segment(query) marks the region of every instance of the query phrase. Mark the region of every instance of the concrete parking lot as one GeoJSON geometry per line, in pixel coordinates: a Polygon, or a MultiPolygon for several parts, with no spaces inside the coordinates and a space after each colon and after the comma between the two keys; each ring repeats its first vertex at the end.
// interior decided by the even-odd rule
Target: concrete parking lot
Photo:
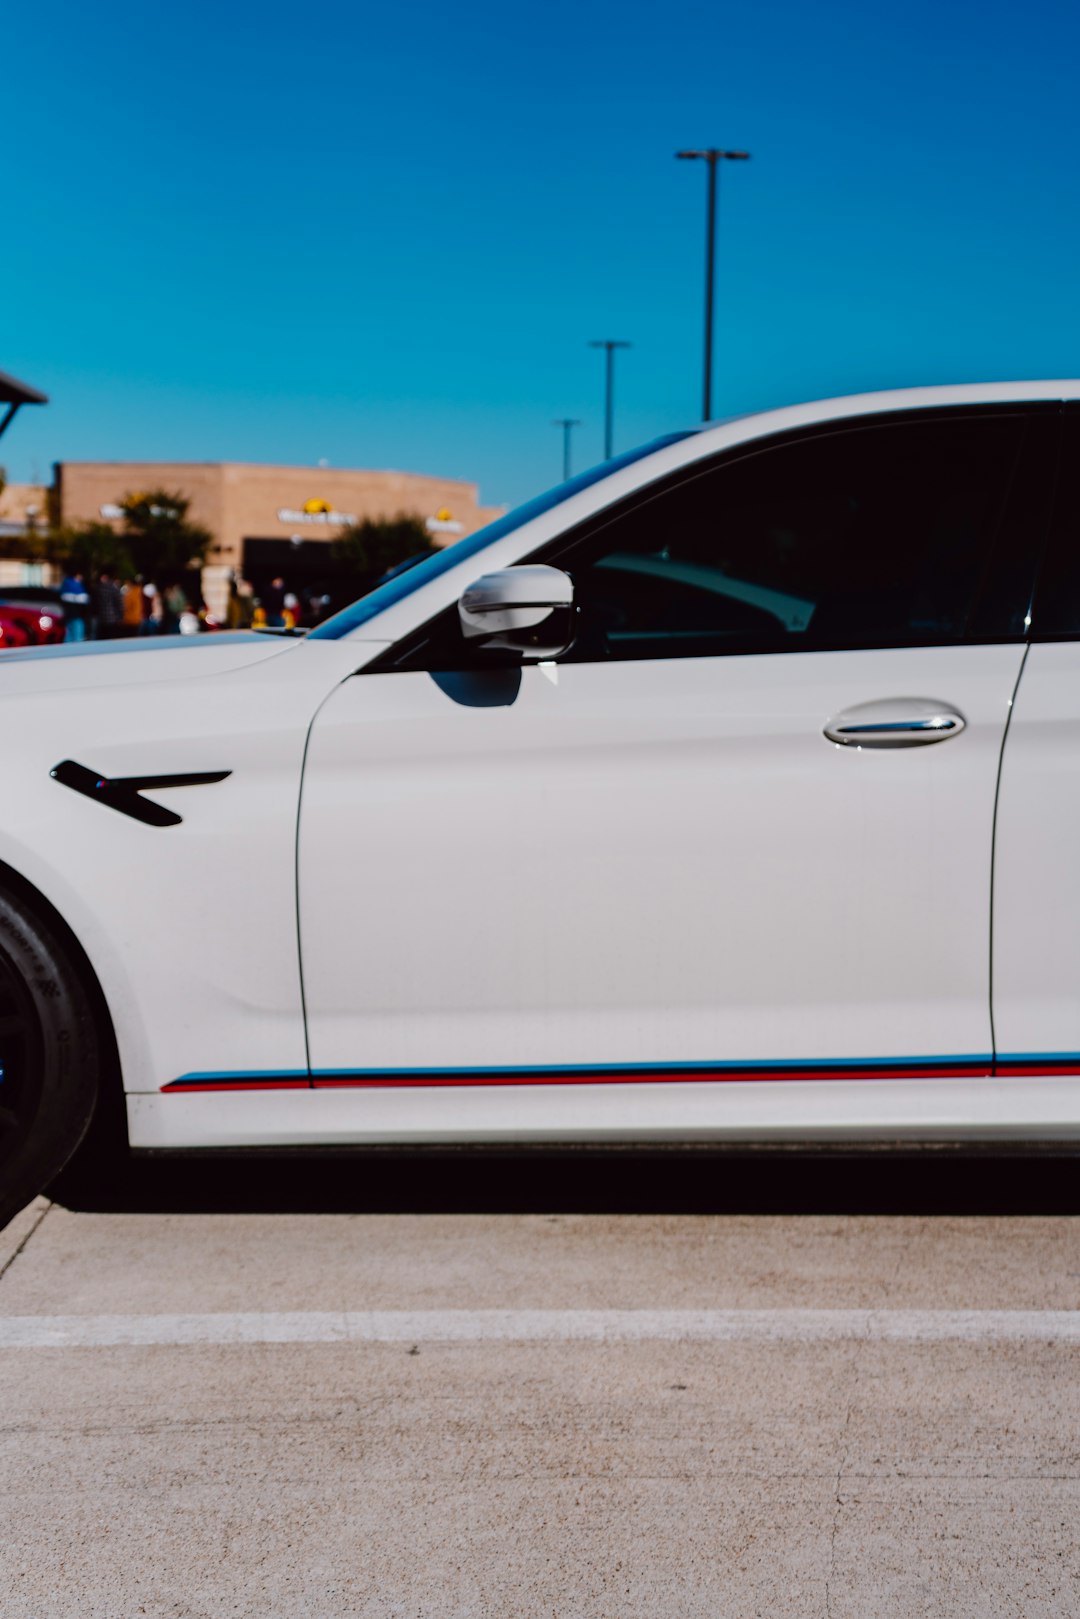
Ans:
{"type": "Polygon", "coordinates": [[[224,1615],[583,1619],[772,1615],[843,1619],[1073,1615],[1080,1607],[1080,1220],[1080,1163],[759,1160],[726,1165],[693,1159],[378,1160],[353,1164],[146,1164],[109,1186],[62,1186],[0,1233],[0,1611],[6,1619],[221,1619],[224,1615]]]}

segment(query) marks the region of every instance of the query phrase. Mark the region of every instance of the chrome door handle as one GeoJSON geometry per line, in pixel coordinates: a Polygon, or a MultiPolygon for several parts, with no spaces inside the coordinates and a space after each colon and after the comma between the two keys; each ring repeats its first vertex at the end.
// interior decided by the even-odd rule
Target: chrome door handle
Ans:
{"type": "Polygon", "coordinates": [[[841,746],[872,748],[903,748],[939,742],[959,734],[966,726],[965,718],[950,705],[929,699],[892,698],[856,705],[829,719],[824,728],[824,737],[841,746]]]}

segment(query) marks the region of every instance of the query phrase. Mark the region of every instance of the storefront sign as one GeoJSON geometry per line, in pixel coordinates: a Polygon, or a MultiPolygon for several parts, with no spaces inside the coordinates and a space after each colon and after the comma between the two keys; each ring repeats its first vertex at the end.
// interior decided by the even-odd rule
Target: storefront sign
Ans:
{"type": "Polygon", "coordinates": [[[330,525],[351,526],[357,522],[357,515],[334,510],[329,502],[318,498],[313,498],[304,502],[301,508],[282,508],[277,510],[277,517],[280,522],[292,525],[330,525]]]}
{"type": "Polygon", "coordinates": [[[461,522],[454,519],[449,509],[444,507],[439,510],[434,517],[429,517],[425,520],[427,529],[431,532],[442,533],[460,534],[464,530],[461,522]]]}

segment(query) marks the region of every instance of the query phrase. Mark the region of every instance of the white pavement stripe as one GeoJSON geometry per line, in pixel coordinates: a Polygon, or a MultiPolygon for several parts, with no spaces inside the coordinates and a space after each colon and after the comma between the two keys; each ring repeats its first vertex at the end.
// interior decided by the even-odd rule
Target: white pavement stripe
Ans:
{"type": "Polygon", "coordinates": [[[805,1343],[850,1340],[908,1343],[1033,1341],[1080,1344],[1080,1311],[793,1309],[759,1310],[444,1310],[345,1312],[254,1312],[195,1314],[0,1317],[0,1349],[301,1343],[634,1342],[669,1341],[805,1343]]]}

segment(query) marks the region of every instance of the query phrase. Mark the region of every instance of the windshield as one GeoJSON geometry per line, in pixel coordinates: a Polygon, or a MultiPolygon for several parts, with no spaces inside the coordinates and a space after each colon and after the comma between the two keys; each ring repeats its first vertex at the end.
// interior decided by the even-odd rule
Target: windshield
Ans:
{"type": "Polygon", "coordinates": [[[437,552],[385,582],[311,631],[308,639],[337,639],[345,636],[448,570],[520,527],[615,472],[667,446],[693,436],[694,430],[668,434],[605,462],[578,475],[520,506],[474,533],[437,552]]]}

